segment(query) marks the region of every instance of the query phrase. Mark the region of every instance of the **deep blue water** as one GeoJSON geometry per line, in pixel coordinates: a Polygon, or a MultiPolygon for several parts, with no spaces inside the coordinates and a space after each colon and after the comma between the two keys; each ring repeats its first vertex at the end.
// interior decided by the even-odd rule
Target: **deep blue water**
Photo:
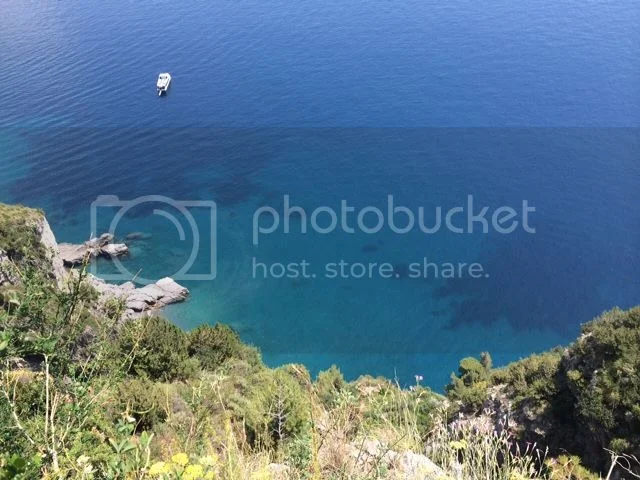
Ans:
{"type": "MultiPolygon", "coordinates": [[[[126,201],[145,195],[163,195],[178,200],[216,201],[216,251],[212,253],[207,206],[190,207],[198,226],[200,245],[192,272],[206,274],[212,259],[217,259],[216,279],[183,281],[192,291],[190,302],[167,309],[168,317],[185,328],[220,321],[234,325],[243,338],[260,346],[268,363],[303,362],[315,372],[336,362],[350,378],[363,373],[397,376],[405,383],[420,373],[431,386],[442,387],[460,357],[489,349],[498,364],[569,341],[576,336],[580,324],[612,306],[628,307],[640,303],[640,26],[640,9],[636,2],[469,2],[277,2],[272,0],[229,2],[114,2],[98,5],[77,1],[0,2],[0,61],[3,73],[0,120],[0,200],[44,207],[59,241],[80,241],[91,235],[90,206],[98,195],[115,195],[126,201]],[[455,234],[444,229],[428,236],[416,229],[402,236],[384,227],[379,233],[300,233],[301,218],[293,216],[289,235],[282,228],[253,242],[252,214],[263,205],[282,212],[285,195],[309,213],[322,206],[339,211],[342,199],[358,210],[371,205],[385,211],[387,195],[416,213],[421,205],[431,220],[435,208],[465,205],[470,194],[479,207],[521,206],[523,199],[536,208],[530,219],[537,232],[455,234]],[[411,264],[426,258],[435,263],[479,262],[488,276],[447,279],[411,279],[411,264]],[[325,263],[342,261],[393,265],[393,278],[332,279],[322,276],[325,263]],[[253,258],[264,264],[308,261],[317,278],[252,278],[253,258]],[[158,98],[153,87],[158,72],[170,71],[175,79],[167,97],[158,98]]],[[[183,241],[168,220],[146,203],[130,210],[116,226],[118,236],[141,231],[145,237],[131,242],[132,256],[122,263],[131,272],[150,279],[175,273],[188,259],[193,239],[189,225],[183,241]]],[[[98,228],[106,229],[117,210],[102,209],[98,228]]],[[[114,265],[100,262],[99,274],[115,273],[114,265]]],[[[182,221],[187,218],[165,204],[162,208],[182,221]]]]}

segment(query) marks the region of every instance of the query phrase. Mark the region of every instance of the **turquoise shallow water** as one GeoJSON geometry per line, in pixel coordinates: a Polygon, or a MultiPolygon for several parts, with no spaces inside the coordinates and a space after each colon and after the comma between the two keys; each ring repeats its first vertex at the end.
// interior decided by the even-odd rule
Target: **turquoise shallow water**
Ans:
{"type": "MultiPolygon", "coordinates": [[[[612,5],[545,2],[518,6],[505,2],[480,7],[470,2],[323,3],[213,2],[138,4],[118,1],[99,6],[54,2],[19,4],[0,1],[0,52],[7,75],[0,116],[0,201],[20,202],[45,208],[59,241],[79,241],[91,235],[91,203],[100,195],[115,195],[126,201],[145,195],[164,195],[179,201],[216,201],[215,250],[211,249],[208,210],[192,208],[201,241],[191,273],[206,274],[212,259],[218,260],[215,280],[184,280],[193,294],[187,303],[167,308],[167,316],[185,328],[221,320],[234,326],[244,339],[260,346],[268,363],[302,362],[315,372],[336,362],[350,378],[363,373],[397,376],[405,383],[420,373],[432,387],[442,387],[460,357],[489,349],[498,364],[571,340],[582,322],[613,306],[630,307],[639,301],[640,194],[639,79],[637,6],[628,1],[612,5]],[[358,209],[370,206],[385,210],[387,195],[414,211],[465,205],[470,194],[480,207],[518,206],[526,199],[537,209],[530,219],[537,232],[455,234],[451,232],[397,234],[384,227],[379,233],[300,233],[300,218],[293,217],[289,235],[281,228],[253,243],[253,214],[264,205],[282,212],[285,195],[309,212],[323,206],[339,210],[342,199],[358,209]],[[411,278],[411,264],[426,257],[433,262],[479,262],[488,276],[455,279],[411,278]],[[324,264],[341,261],[392,265],[392,278],[324,278],[324,264]],[[308,261],[317,278],[253,278],[253,260],[266,264],[308,261]],[[174,83],[165,99],[154,96],[155,77],[161,69],[173,72],[174,83]]],[[[187,261],[194,238],[184,215],[171,207],[148,203],[130,210],[115,227],[118,237],[140,231],[144,237],[130,242],[132,255],[122,263],[130,272],[153,278],[172,274],[187,261]],[[154,207],[174,215],[186,231],[184,241],[167,217],[154,214],[154,207]]],[[[118,209],[100,209],[99,230],[107,229],[118,209]]],[[[101,261],[98,274],[114,274],[114,265],[101,261]]]]}

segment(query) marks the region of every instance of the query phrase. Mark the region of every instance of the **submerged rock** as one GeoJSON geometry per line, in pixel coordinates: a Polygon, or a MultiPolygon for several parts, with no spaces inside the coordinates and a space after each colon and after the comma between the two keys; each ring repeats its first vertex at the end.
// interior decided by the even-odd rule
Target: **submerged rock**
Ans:
{"type": "Polygon", "coordinates": [[[129,241],[146,240],[151,238],[151,235],[143,232],[133,232],[126,235],[125,240],[129,241]]]}

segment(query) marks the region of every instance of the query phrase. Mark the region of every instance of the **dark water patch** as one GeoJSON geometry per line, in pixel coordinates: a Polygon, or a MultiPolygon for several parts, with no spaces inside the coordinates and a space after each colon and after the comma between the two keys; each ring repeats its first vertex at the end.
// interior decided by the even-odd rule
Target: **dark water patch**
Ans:
{"type": "Polygon", "coordinates": [[[364,253],[373,253],[378,251],[379,250],[379,246],[376,244],[366,244],[361,248],[361,252],[364,253]]]}
{"type": "Polygon", "coordinates": [[[142,232],[132,232],[127,234],[126,233],[125,239],[126,241],[131,242],[144,241],[152,239],[152,235],[148,233],[142,232]]]}
{"type": "Polygon", "coordinates": [[[522,235],[515,238],[494,240],[494,247],[483,262],[484,270],[490,275],[479,279],[467,277],[446,280],[445,284],[436,290],[436,298],[441,299],[452,297],[461,298],[452,303],[452,327],[457,328],[474,324],[490,325],[505,318],[517,331],[535,328],[550,328],[564,335],[574,334],[578,324],[588,320],[610,306],[609,301],[603,301],[599,294],[602,279],[601,272],[607,269],[607,260],[588,242],[577,242],[573,244],[562,244],[539,237],[522,235]]]}
{"type": "Polygon", "coordinates": [[[393,266],[393,276],[390,278],[400,279],[404,279],[409,277],[410,271],[409,265],[406,263],[394,263],[393,266]]]}
{"type": "Polygon", "coordinates": [[[260,185],[252,181],[248,176],[237,174],[228,179],[225,179],[212,187],[211,193],[214,200],[222,206],[228,207],[237,205],[248,201],[255,197],[260,195],[262,188],[260,185]]]}

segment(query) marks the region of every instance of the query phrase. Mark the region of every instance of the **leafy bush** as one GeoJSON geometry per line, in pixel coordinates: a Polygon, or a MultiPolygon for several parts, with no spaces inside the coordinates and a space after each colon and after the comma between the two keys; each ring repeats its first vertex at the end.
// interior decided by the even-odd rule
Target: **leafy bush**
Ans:
{"type": "Polygon", "coordinates": [[[500,369],[493,370],[491,374],[492,382],[496,384],[508,384],[513,392],[513,397],[516,402],[527,399],[544,400],[549,398],[558,393],[559,387],[557,379],[561,365],[562,352],[558,349],[540,355],[535,354],[500,369]]]}
{"type": "Polygon", "coordinates": [[[589,471],[581,463],[580,457],[572,456],[562,455],[554,459],[550,459],[545,462],[546,468],[547,466],[549,480],[600,480],[600,476],[589,471]]]}
{"type": "Polygon", "coordinates": [[[334,364],[327,370],[319,372],[315,384],[316,393],[321,402],[326,406],[329,407],[335,406],[340,392],[346,388],[347,384],[340,370],[334,364]]]}
{"type": "Polygon", "coordinates": [[[451,383],[446,387],[446,391],[449,398],[459,403],[465,410],[478,411],[481,409],[488,396],[487,390],[489,385],[489,375],[490,361],[485,357],[484,363],[473,357],[468,357],[461,360],[459,366],[458,375],[451,373],[451,383]]]}
{"type": "Polygon", "coordinates": [[[0,250],[4,251],[10,259],[17,261],[29,259],[33,266],[45,266],[42,262],[47,261],[46,266],[49,265],[44,245],[40,241],[40,234],[38,231],[38,224],[43,220],[44,216],[42,211],[33,209],[19,205],[7,205],[0,202],[0,250]]]}
{"type": "Polygon", "coordinates": [[[31,458],[25,458],[21,455],[17,454],[9,455],[4,453],[0,453],[0,480],[31,480],[37,477],[39,473],[41,464],[41,458],[36,455],[31,458]]]}
{"type": "Polygon", "coordinates": [[[136,430],[150,430],[167,418],[166,410],[162,407],[165,399],[157,384],[145,378],[133,378],[126,379],[118,386],[117,393],[117,413],[125,412],[136,420],[136,430]]]}
{"type": "Polygon", "coordinates": [[[181,329],[161,317],[148,317],[127,323],[120,335],[120,347],[122,354],[129,358],[129,370],[140,376],[145,376],[153,380],[169,381],[186,379],[193,375],[196,369],[196,362],[189,358],[187,335],[181,329]]]}
{"type": "Polygon", "coordinates": [[[220,367],[228,360],[233,358],[245,360],[252,365],[257,365],[261,363],[259,353],[253,348],[242,343],[237,333],[231,327],[219,323],[213,326],[205,325],[200,326],[193,330],[188,335],[188,353],[198,359],[202,368],[212,371],[220,367]]]}
{"type": "MultiPolygon", "coordinates": [[[[582,330],[582,336],[570,347],[565,360],[566,382],[574,400],[577,419],[582,428],[580,434],[588,444],[584,447],[589,451],[606,448],[640,457],[640,306],[627,311],[616,309],[607,312],[585,325],[582,330]]],[[[600,458],[606,459],[606,455],[601,454],[600,458]]]]}
{"type": "Polygon", "coordinates": [[[499,369],[492,370],[487,377],[481,363],[472,359],[465,359],[461,362],[459,375],[452,378],[452,382],[447,389],[449,397],[458,401],[468,409],[477,410],[486,396],[488,385],[503,385],[507,395],[514,407],[511,413],[520,427],[520,440],[541,443],[549,446],[553,452],[564,451],[579,455],[587,467],[602,470],[612,462],[606,449],[622,454],[640,456],[640,328],[640,306],[627,311],[615,309],[605,313],[583,326],[580,338],[569,347],[531,356],[499,369]]]}
{"type": "Polygon", "coordinates": [[[300,434],[309,423],[311,408],[308,393],[301,384],[299,375],[286,366],[275,369],[263,369],[251,375],[247,380],[237,384],[235,392],[226,399],[230,408],[234,411],[234,415],[245,427],[248,440],[252,445],[271,447],[293,438],[300,434]]]}

